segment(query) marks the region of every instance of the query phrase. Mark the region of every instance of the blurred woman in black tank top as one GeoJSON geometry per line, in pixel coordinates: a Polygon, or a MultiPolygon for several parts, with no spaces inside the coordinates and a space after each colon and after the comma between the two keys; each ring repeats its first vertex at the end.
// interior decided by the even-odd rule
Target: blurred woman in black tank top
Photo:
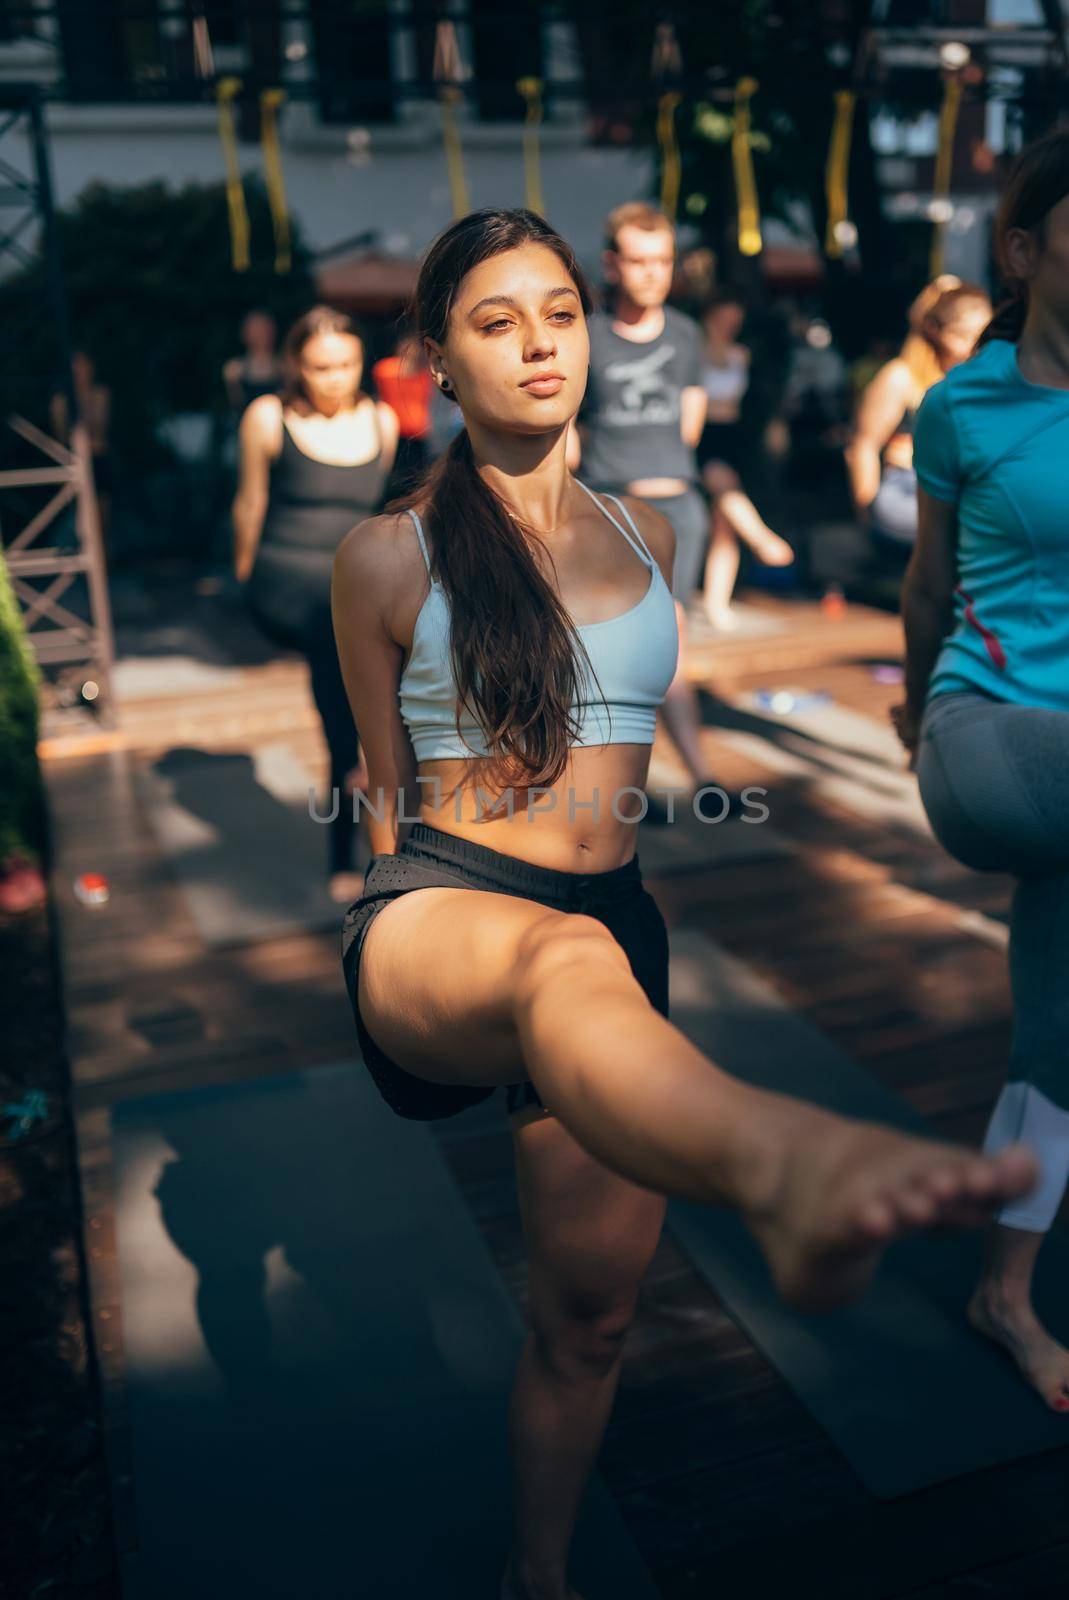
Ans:
{"type": "Polygon", "coordinates": [[[298,320],[285,341],[286,384],[281,396],[260,397],[247,408],[240,427],[240,481],[233,509],[236,576],[247,583],[246,598],[256,622],[277,644],[300,651],[308,659],[312,690],[330,755],[330,788],[338,790],[338,816],[327,829],[329,890],[339,902],[349,903],[363,888],[355,868],[356,829],[352,819],[352,790],[366,782],[357,735],[339,667],[330,609],[330,588],[334,553],[350,527],[377,511],[396,450],[398,425],[390,408],[371,399],[360,388],[364,363],[363,344],[350,318],[329,308],[317,307],[298,320]]]}

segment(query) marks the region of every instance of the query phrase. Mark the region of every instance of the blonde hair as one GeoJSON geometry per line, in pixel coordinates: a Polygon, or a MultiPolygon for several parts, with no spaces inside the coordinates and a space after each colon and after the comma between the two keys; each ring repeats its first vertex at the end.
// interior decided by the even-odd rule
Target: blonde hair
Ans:
{"type": "Polygon", "coordinates": [[[927,285],[914,300],[908,314],[909,331],[900,351],[900,359],[904,362],[923,394],[945,375],[937,353],[938,329],[953,321],[964,304],[975,302],[990,307],[990,298],[980,285],[966,282],[952,274],[941,274],[927,285]]]}
{"type": "Polygon", "coordinates": [[[658,207],[647,201],[632,201],[621,204],[608,214],[604,226],[604,247],[608,250],[617,251],[619,231],[626,226],[632,226],[647,231],[666,231],[675,239],[675,229],[666,214],[658,207]]]}

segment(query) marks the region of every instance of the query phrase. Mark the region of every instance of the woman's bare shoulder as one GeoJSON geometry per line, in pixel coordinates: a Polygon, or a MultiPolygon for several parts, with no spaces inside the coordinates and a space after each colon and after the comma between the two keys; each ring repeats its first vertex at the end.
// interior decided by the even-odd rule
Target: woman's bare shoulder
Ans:
{"type": "Polygon", "coordinates": [[[888,393],[908,399],[917,387],[916,380],[907,362],[897,355],[884,364],[872,381],[873,386],[878,385],[888,393]]]}
{"type": "Polygon", "coordinates": [[[360,596],[365,603],[371,601],[382,616],[388,617],[418,588],[420,570],[425,570],[413,522],[405,511],[380,513],[357,523],[342,539],[335,553],[333,564],[334,587],[344,587],[348,593],[360,596]]]}
{"type": "Polygon", "coordinates": [[[269,448],[274,447],[281,440],[282,404],[279,395],[267,394],[256,398],[247,406],[241,416],[240,429],[244,437],[253,439],[269,448]]]}
{"type": "Polygon", "coordinates": [[[676,547],[676,533],[672,524],[663,512],[657,510],[649,501],[630,495],[620,495],[620,499],[634,519],[639,531],[670,583],[676,547]]]}
{"type": "Polygon", "coordinates": [[[416,538],[411,520],[404,511],[379,513],[364,519],[352,527],[340,542],[334,557],[335,571],[342,567],[356,577],[366,577],[396,562],[399,548],[407,543],[405,529],[411,535],[412,545],[416,547],[416,538]]]}

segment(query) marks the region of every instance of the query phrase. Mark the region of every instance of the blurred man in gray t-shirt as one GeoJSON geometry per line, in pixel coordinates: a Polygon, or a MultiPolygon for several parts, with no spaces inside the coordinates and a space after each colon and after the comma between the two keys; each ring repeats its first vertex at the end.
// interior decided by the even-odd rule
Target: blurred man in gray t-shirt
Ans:
{"type": "MultiPolygon", "coordinates": [[[[685,671],[687,636],[686,608],[696,590],[709,536],[710,511],[700,491],[695,451],[704,423],[708,401],[700,377],[702,335],[696,322],[665,304],[671,287],[675,261],[675,233],[665,214],[644,201],[619,206],[606,220],[605,274],[611,287],[612,308],[589,317],[590,365],[587,390],[569,444],[569,464],[592,489],[636,495],[667,516],[677,534],[672,586],[680,635],[679,666],[663,705],[664,723],[697,789],[714,783],[700,747],[700,708],[685,671]]],[[[701,812],[718,821],[724,805],[714,796],[701,812]]]]}
{"type": "MultiPolygon", "coordinates": [[[[684,494],[698,478],[693,444],[684,441],[682,421],[683,395],[687,389],[700,391],[700,333],[695,322],[666,305],[659,310],[663,325],[655,337],[639,344],[615,331],[613,315],[597,311],[588,320],[591,352],[588,384],[579,419],[582,430],[584,480],[595,489],[613,489],[642,480],[672,480],[684,494]]],[[[645,492],[641,498],[658,499],[670,496],[645,492]]]]}

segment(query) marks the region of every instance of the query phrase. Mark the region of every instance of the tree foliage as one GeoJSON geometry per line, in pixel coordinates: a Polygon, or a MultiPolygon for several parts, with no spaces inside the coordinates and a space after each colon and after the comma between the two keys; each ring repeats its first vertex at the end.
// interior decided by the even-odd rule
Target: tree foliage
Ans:
{"type": "MultiPolygon", "coordinates": [[[[238,350],[238,327],[244,311],[256,305],[273,311],[282,329],[308,306],[315,295],[308,254],[293,220],[293,268],[284,276],[274,272],[274,242],[267,196],[259,179],[246,178],[245,188],[251,235],[251,269],[237,274],[231,264],[225,185],[191,183],[176,189],[161,181],[131,187],[94,183],[57,216],[57,235],[74,347],[86,350],[96,365],[98,380],[112,389],[113,436],[128,466],[147,465],[160,450],[155,433],[160,422],[180,412],[220,408],[224,403],[220,374],[224,361],[238,350]]],[[[13,341],[19,354],[4,378],[6,409],[47,415],[47,393],[56,385],[53,330],[47,323],[44,266],[40,261],[6,284],[0,300],[0,336],[13,341]],[[40,309],[36,319],[26,316],[34,302],[40,309]]]]}

